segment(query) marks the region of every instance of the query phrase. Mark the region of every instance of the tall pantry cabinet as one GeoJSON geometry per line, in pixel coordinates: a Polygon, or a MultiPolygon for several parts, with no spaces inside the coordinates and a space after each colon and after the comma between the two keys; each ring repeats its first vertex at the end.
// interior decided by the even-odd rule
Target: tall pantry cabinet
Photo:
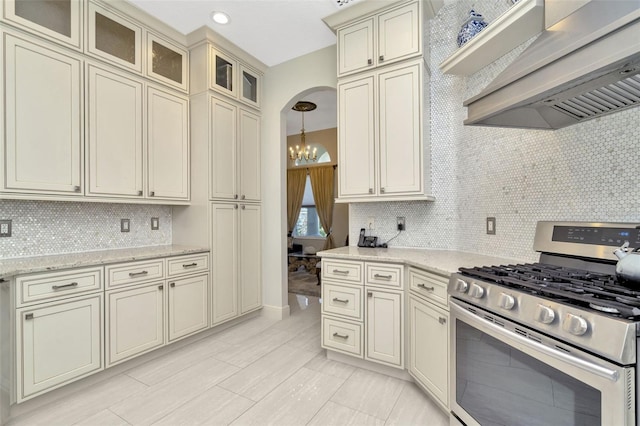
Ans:
{"type": "Polygon", "coordinates": [[[261,126],[260,107],[262,74],[250,58],[234,54],[235,50],[226,45],[224,50],[218,45],[224,42],[208,29],[189,36],[196,40],[191,46],[190,54],[191,62],[191,88],[190,105],[191,109],[192,203],[189,208],[176,207],[172,216],[174,243],[195,243],[211,247],[211,260],[210,325],[215,326],[260,308],[262,304],[261,259],[261,231],[260,130],[261,126]]]}

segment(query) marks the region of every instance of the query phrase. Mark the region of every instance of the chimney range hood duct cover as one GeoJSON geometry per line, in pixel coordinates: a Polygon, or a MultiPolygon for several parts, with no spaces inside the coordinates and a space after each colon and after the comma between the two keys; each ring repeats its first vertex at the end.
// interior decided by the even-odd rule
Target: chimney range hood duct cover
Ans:
{"type": "Polygon", "coordinates": [[[543,129],[557,129],[590,119],[640,105],[640,0],[592,0],[587,4],[545,31],[480,94],[464,102],[468,109],[468,117],[463,124],[470,125],[543,129]]]}

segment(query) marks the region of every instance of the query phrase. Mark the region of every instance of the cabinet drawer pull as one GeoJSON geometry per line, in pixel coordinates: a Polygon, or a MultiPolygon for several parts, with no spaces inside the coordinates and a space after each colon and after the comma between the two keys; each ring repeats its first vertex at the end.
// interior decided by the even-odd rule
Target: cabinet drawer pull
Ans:
{"type": "Polygon", "coordinates": [[[147,275],[148,273],[148,271],[144,270],[140,272],[132,273],[130,271],[129,275],[130,277],[134,277],[138,276],[147,275]]]}
{"type": "Polygon", "coordinates": [[[171,282],[173,283],[170,283],[170,287],[175,288],[175,284],[176,286],[175,282],[171,282]]]}
{"type": "Polygon", "coordinates": [[[30,320],[34,318],[34,314],[32,313],[28,313],[26,314],[25,315],[25,320],[30,320]]]}
{"type": "Polygon", "coordinates": [[[422,288],[428,291],[433,291],[436,289],[433,287],[428,287],[424,284],[420,283],[422,284],[418,284],[418,287],[422,288]]]}
{"type": "Polygon", "coordinates": [[[445,324],[446,322],[446,318],[442,317],[439,317],[439,323],[441,324],[445,324]]]}
{"type": "Polygon", "coordinates": [[[348,339],[349,337],[349,335],[342,335],[336,332],[334,332],[333,335],[335,337],[344,339],[348,339]]]}
{"type": "Polygon", "coordinates": [[[182,265],[184,269],[185,268],[194,267],[198,265],[198,263],[194,262],[190,264],[184,264],[182,265]]]}
{"type": "Polygon", "coordinates": [[[350,302],[348,301],[350,300],[335,298],[333,298],[333,300],[334,302],[345,303],[345,304],[350,302]]]}
{"type": "Polygon", "coordinates": [[[77,287],[78,285],[78,283],[77,282],[73,282],[68,284],[62,285],[54,285],[53,284],[52,289],[55,290],[66,288],[77,287]]]}
{"type": "Polygon", "coordinates": [[[374,278],[390,280],[393,278],[392,275],[388,275],[374,274],[374,278]]]}
{"type": "Polygon", "coordinates": [[[334,268],[333,273],[340,274],[348,275],[351,272],[348,270],[341,270],[335,269],[334,268]]]}

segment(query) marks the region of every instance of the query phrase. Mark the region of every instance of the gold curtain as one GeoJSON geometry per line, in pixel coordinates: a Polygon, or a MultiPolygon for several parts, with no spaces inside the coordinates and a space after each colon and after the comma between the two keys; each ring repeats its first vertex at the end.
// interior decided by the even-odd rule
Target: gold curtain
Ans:
{"type": "Polygon", "coordinates": [[[288,236],[291,236],[301,210],[305,187],[307,174],[307,170],[304,168],[299,169],[287,169],[287,209],[288,231],[288,236]]]}
{"type": "Polygon", "coordinates": [[[331,231],[333,218],[334,202],[334,168],[331,164],[330,166],[311,167],[308,169],[316,208],[322,227],[327,233],[325,244],[323,249],[327,250],[335,247],[335,245],[331,231]]]}

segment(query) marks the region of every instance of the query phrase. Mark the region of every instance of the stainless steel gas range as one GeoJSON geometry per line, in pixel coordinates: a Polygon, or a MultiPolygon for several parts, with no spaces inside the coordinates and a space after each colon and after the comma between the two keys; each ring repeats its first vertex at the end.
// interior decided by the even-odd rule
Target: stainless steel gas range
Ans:
{"type": "Polygon", "coordinates": [[[640,247],[640,228],[628,223],[538,222],[534,247],[541,255],[538,263],[464,268],[452,276],[449,283],[451,318],[451,362],[450,393],[452,425],[555,426],[572,425],[632,426],[640,419],[638,411],[638,360],[640,320],[640,284],[637,289],[616,279],[614,250],[628,240],[631,247],[640,247]]]}

